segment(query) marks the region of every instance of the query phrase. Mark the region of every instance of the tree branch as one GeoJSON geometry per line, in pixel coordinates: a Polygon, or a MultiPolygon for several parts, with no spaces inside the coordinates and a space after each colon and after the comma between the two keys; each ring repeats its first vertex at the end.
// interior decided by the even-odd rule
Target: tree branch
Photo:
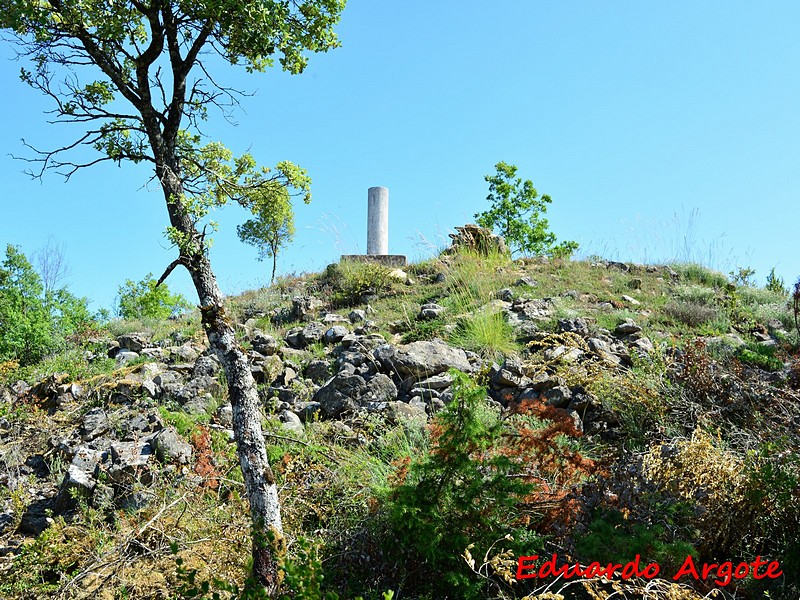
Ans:
{"type": "Polygon", "coordinates": [[[158,280],[155,287],[160,286],[168,277],[174,269],[178,266],[183,266],[188,269],[186,262],[183,257],[179,257],[172,262],[167,267],[164,272],[158,280]]]}

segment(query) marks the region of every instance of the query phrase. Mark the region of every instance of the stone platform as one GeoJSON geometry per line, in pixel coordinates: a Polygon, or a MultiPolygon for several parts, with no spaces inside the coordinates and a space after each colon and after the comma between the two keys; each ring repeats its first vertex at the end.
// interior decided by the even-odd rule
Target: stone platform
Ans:
{"type": "Polygon", "coordinates": [[[407,259],[405,255],[388,255],[390,254],[372,255],[341,255],[341,262],[347,261],[373,263],[380,264],[387,267],[398,268],[405,267],[407,264],[407,259]]]}

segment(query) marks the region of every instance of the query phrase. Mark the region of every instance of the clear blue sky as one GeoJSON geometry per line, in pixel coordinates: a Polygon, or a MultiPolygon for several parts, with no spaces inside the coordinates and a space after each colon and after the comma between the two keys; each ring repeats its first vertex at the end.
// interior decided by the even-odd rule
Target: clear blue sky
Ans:
{"type": "MultiPolygon", "coordinates": [[[[278,262],[280,272],[317,271],[343,254],[365,252],[367,187],[381,185],[390,188],[390,251],[418,259],[446,243],[446,233],[487,207],[485,177],[501,159],[519,166],[521,174],[554,199],[547,216],[558,238],[580,241],[583,253],[639,262],[691,257],[726,271],[740,265],[754,267],[761,282],[772,266],[791,284],[800,274],[800,3],[795,1],[609,2],[350,0],[338,29],[343,48],[312,58],[305,74],[293,77],[275,71],[257,76],[226,67],[223,80],[257,94],[244,100],[235,128],[213,113],[207,132],[239,153],[249,149],[263,165],[289,159],[308,169],[313,180],[313,203],[296,207],[297,237],[278,262]]],[[[96,307],[110,306],[122,281],[160,273],[175,255],[162,235],[167,221],[163,199],[145,166],[103,166],[78,173],[67,183],[53,172],[40,184],[21,173],[26,166],[7,155],[25,153],[19,138],[44,148],[68,139],[66,128],[45,125],[46,100],[20,82],[10,46],[0,48],[0,76],[3,82],[0,168],[3,185],[0,242],[18,244],[29,256],[51,236],[65,244],[73,292],[93,298],[96,307]]],[[[222,289],[230,294],[267,283],[269,266],[256,261],[256,250],[237,241],[234,227],[246,217],[236,206],[213,216],[222,224],[211,255],[222,289]]],[[[195,299],[186,274],[172,275],[170,286],[195,299]]]]}

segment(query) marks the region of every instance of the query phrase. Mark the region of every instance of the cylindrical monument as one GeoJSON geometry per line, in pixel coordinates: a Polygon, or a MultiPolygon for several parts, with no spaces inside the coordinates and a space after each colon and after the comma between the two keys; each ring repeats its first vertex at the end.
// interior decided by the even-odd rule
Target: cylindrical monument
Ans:
{"type": "Polygon", "coordinates": [[[389,190],[385,187],[370,187],[368,190],[368,217],[367,250],[367,255],[388,255],[388,232],[389,210],[389,190]]]}

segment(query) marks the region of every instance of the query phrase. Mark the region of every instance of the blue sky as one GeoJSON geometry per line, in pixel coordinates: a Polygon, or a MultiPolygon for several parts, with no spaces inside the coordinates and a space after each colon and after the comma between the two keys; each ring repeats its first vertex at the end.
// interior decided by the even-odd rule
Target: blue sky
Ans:
{"type": "MultiPolygon", "coordinates": [[[[755,267],[760,283],[772,267],[791,284],[800,273],[796,231],[800,217],[800,2],[721,2],[429,1],[350,0],[338,29],[342,47],[327,54],[312,56],[305,74],[292,77],[275,71],[253,76],[228,66],[217,72],[225,82],[257,94],[244,99],[235,128],[213,112],[206,132],[238,153],[249,150],[265,166],[290,159],[308,170],[313,180],[313,203],[296,205],[297,238],[279,259],[279,272],[318,271],[344,253],[365,252],[367,188],[378,184],[390,188],[390,250],[419,260],[447,242],[447,233],[487,207],[485,175],[501,160],[518,165],[520,174],[554,199],[547,216],[558,238],[579,241],[582,253],[636,261],[695,259],[727,272],[738,266],[755,267]]],[[[8,155],[25,155],[20,138],[42,148],[70,139],[68,129],[46,125],[47,100],[21,83],[9,44],[0,45],[0,77],[3,82],[0,172],[3,184],[0,242],[18,244],[29,256],[51,236],[65,246],[73,292],[92,298],[96,307],[110,307],[122,281],[160,273],[175,255],[162,235],[167,222],[163,198],[144,166],[101,166],[78,173],[68,183],[52,172],[40,183],[23,175],[25,165],[8,155]]],[[[237,241],[234,227],[247,217],[239,208],[230,206],[214,216],[221,224],[211,255],[223,291],[233,293],[267,284],[270,266],[256,261],[256,250],[237,241]]],[[[188,276],[175,271],[169,285],[194,299],[188,276]]]]}

